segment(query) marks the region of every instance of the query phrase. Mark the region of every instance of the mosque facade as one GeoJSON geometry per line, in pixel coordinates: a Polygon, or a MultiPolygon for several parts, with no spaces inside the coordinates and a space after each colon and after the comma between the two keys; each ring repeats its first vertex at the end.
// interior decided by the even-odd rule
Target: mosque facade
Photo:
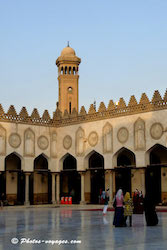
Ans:
{"type": "Polygon", "coordinates": [[[90,204],[90,203],[97,204],[99,201],[100,190],[110,188],[110,201],[112,201],[114,195],[118,188],[122,188],[124,192],[129,191],[132,195],[136,188],[144,193],[151,192],[155,195],[157,202],[161,204],[167,197],[167,91],[162,98],[158,91],[155,91],[151,101],[144,92],[138,104],[136,97],[132,95],[127,105],[122,97],[117,104],[111,99],[107,107],[102,101],[97,111],[95,105],[91,104],[88,113],[85,109],[83,105],[79,111],[78,105],[79,91],[79,67],[81,60],[72,48],[68,46],[62,50],[62,51],[56,62],[58,70],[59,98],[56,109],[52,118],[46,109],[41,118],[36,108],[30,116],[24,106],[18,114],[13,105],[10,106],[7,113],[4,112],[2,105],[0,105],[0,195],[4,194],[8,204],[12,205],[25,204],[23,205],[36,204],[59,204],[62,196],[73,196],[73,203],[90,204]]]}

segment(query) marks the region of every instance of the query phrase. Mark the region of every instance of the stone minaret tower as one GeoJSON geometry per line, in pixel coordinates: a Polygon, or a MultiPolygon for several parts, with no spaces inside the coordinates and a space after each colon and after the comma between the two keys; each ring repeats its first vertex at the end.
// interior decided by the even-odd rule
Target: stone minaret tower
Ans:
{"type": "Polygon", "coordinates": [[[75,51],[68,44],[67,47],[62,50],[61,55],[57,58],[56,63],[56,64],[58,68],[58,72],[59,92],[59,109],[64,113],[65,109],[66,110],[71,114],[74,107],[78,113],[78,88],[79,74],[78,76],[79,65],[81,61],[81,59],[77,57],[75,51]]]}

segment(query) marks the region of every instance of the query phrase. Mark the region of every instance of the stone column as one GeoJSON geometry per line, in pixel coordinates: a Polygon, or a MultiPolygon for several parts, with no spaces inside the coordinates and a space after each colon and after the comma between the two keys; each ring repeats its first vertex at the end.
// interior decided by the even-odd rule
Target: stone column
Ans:
{"type": "Polygon", "coordinates": [[[59,204],[60,202],[60,173],[57,173],[56,176],[56,203],[59,204]]]}
{"type": "Polygon", "coordinates": [[[109,191],[110,197],[110,199],[109,203],[112,204],[113,198],[113,191],[114,193],[113,186],[113,172],[114,171],[110,170],[109,175],[109,185],[110,193],[109,191]]]}
{"type": "Polygon", "coordinates": [[[113,196],[113,190],[114,192],[113,187],[113,171],[111,170],[105,170],[105,189],[106,191],[109,187],[109,204],[112,204],[113,196]]]}
{"type": "Polygon", "coordinates": [[[145,169],[140,169],[141,180],[141,184],[143,196],[145,196],[146,191],[145,182],[145,169]]]}
{"type": "Polygon", "coordinates": [[[81,178],[81,199],[80,204],[84,205],[85,203],[85,172],[80,172],[81,178]]]}
{"type": "Polygon", "coordinates": [[[29,196],[29,177],[31,173],[29,172],[25,172],[25,178],[26,176],[25,181],[25,200],[24,205],[26,206],[30,205],[29,196]]]}
{"type": "Polygon", "coordinates": [[[55,179],[56,173],[51,173],[52,175],[52,204],[55,204],[56,203],[55,196],[55,179]]]}

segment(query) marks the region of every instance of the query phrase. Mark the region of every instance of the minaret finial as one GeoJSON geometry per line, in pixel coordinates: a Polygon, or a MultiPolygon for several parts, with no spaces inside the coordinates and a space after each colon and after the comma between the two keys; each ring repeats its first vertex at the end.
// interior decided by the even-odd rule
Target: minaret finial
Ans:
{"type": "Polygon", "coordinates": [[[67,41],[67,47],[71,47],[69,45],[69,41],[67,41]]]}

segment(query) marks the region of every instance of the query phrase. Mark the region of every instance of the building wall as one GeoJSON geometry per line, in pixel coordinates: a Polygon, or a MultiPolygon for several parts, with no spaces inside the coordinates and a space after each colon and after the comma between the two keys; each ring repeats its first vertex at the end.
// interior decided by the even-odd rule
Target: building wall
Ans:
{"type": "MultiPolygon", "coordinates": [[[[95,151],[104,156],[104,169],[114,169],[117,165],[117,158],[119,150],[123,148],[126,148],[135,154],[136,164],[136,169],[132,171],[132,193],[136,188],[145,191],[145,181],[143,176],[142,169],[137,169],[149,165],[149,157],[150,149],[156,144],[160,144],[166,147],[167,141],[167,110],[160,110],[158,111],[150,112],[95,121],[73,125],[60,127],[53,127],[23,124],[11,122],[0,122],[0,171],[5,171],[5,157],[14,152],[21,158],[21,167],[23,171],[32,172],[34,171],[34,159],[42,153],[48,161],[48,169],[52,172],[60,172],[63,168],[63,161],[68,154],[73,155],[77,161],[77,171],[84,171],[89,168],[89,158],[94,151],[95,151]],[[139,134],[138,142],[143,148],[137,148],[136,139],[139,134]],[[139,121],[139,132],[135,131],[137,121],[139,121]],[[140,121],[141,123],[141,127],[144,126],[144,130],[140,130],[140,121]],[[140,137],[144,140],[140,141],[140,137]]],[[[42,194],[46,196],[48,191],[47,186],[43,182],[41,185],[41,179],[39,175],[37,178],[35,177],[34,195],[38,193],[42,197],[35,197],[35,200],[47,200],[47,197],[43,197],[42,194]]],[[[162,176],[161,180],[162,190],[162,199],[167,199],[167,170],[162,167],[162,176]]],[[[90,172],[86,172],[85,177],[85,200],[89,202],[91,193],[90,172]]],[[[6,192],[9,194],[13,195],[17,193],[16,187],[7,174],[8,186],[6,192]]],[[[115,179],[113,176],[113,193],[115,193],[115,179]]],[[[109,186],[109,179],[106,175],[106,187],[109,186]]],[[[66,184],[63,188],[64,189],[68,188],[66,184]]]]}
{"type": "Polygon", "coordinates": [[[138,114],[124,117],[120,117],[93,122],[89,122],[75,125],[53,128],[45,126],[29,125],[6,122],[0,122],[0,125],[6,130],[6,139],[5,154],[0,154],[0,170],[4,171],[4,157],[14,152],[21,158],[22,164],[22,170],[27,171],[33,171],[34,165],[34,159],[42,153],[48,160],[48,168],[52,171],[60,171],[62,168],[62,162],[66,154],[72,154],[77,160],[77,170],[84,170],[88,168],[88,159],[92,151],[96,151],[104,156],[104,165],[105,169],[110,169],[116,167],[117,152],[123,147],[124,147],[130,150],[135,154],[136,160],[136,167],[142,167],[149,164],[149,160],[147,151],[154,145],[158,143],[166,147],[167,139],[167,133],[165,132],[167,121],[167,110],[162,110],[151,112],[138,114]],[[135,150],[134,123],[140,118],[145,122],[145,149],[141,150],[135,150]],[[104,152],[104,144],[103,129],[108,122],[112,127],[112,147],[109,153],[104,152]],[[34,140],[32,144],[34,145],[34,154],[26,157],[25,150],[25,132],[30,128],[34,135],[34,140]],[[79,128],[82,128],[84,132],[83,145],[84,150],[81,156],[77,154],[77,146],[76,133],[79,128]],[[153,138],[150,133],[151,126],[159,122],[163,128],[162,136],[158,139],[153,138]],[[117,134],[120,128],[126,128],[129,134],[127,141],[119,142],[117,134]],[[11,139],[11,134],[15,136],[17,133],[17,138],[11,139]],[[52,135],[54,135],[55,141],[52,140],[52,135]]]}
{"type": "MultiPolygon", "coordinates": [[[[162,110],[158,111],[138,114],[124,117],[121,117],[85,123],[63,127],[57,128],[57,133],[58,135],[57,140],[57,144],[59,145],[57,153],[57,161],[61,169],[62,166],[61,159],[66,153],[72,154],[76,158],[78,163],[77,166],[78,170],[83,170],[88,168],[88,156],[93,150],[96,151],[104,156],[104,162],[105,169],[110,169],[116,167],[117,165],[116,161],[117,157],[116,153],[123,147],[124,147],[130,150],[135,154],[136,160],[136,167],[144,167],[149,164],[148,153],[146,153],[150,148],[156,144],[160,144],[166,147],[167,137],[167,132],[162,132],[162,136],[158,139],[153,138],[150,132],[152,125],[158,123],[162,124],[163,131],[166,129],[167,119],[167,110],[162,110]],[[135,148],[134,123],[140,118],[145,122],[145,148],[142,150],[136,150],[135,148]],[[112,125],[113,131],[113,147],[110,153],[104,153],[103,138],[103,127],[108,123],[112,125]],[[84,143],[85,150],[82,156],[76,156],[76,132],[80,127],[83,129],[85,134],[84,143]],[[118,140],[117,133],[123,126],[128,130],[129,134],[128,140],[125,142],[121,142],[118,140]],[[90,139],[89,137],[92,132],[97,132],[98,141],[96,145],[92,146],[90,143],[90,139]],[[63,143],[63,139],[68,135],[71,139],[71,147],[68,149],[64,148],[63,143]]],[[[155,134],[157,129],[155,126],[154,131],[155,134]]]]}

